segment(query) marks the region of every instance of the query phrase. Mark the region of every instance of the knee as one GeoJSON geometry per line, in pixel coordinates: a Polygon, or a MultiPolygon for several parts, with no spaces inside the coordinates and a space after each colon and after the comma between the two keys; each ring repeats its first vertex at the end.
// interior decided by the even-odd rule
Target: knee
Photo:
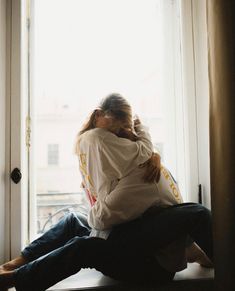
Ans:
{"type": "Polygon", "coordinates": [[[199,216],[201,220],[205,221],[206,222],[212,221],[211,220],[211,211],[207,208],[200,204],[197,204],[195,205],[196,211],[197,216],[199,216]]]}
{"type": "Polygon", "coordinates": [[[70,223],[77,219],[77,218],[75,214],[76,213],[70,212],[72,213],[67,214],[65,218],[65,220],[69,223],[70,223]]]}
{"type": "Polygon", "coordinates": [[[71,212],[72,213],[67,214],[64,219],[64,223],[66,224],[69,229],[71,229],[72,233],[76,234],[77,228],[79,228],[81,224],[80,223],[75,213],[71,212]]]}
{"type": "Polygon", "coordinates": [[[199,215],[200,215],[204,217],[210,217],[211,215],[211,211],[209,209],[202,205],[198,203],[184,203],[182,204],[176,205],[180,210],[180,212],[182,208],[183,210],[184,211],[192,214],[199,215]]]}
{"type": "Polygon", "coordinates": [[[197,204],[197,206],[200,212],[204,214],[205,215],[209,215],[210,216],[211,215],[211,211],[207,208],[204,206],[200,204],[197,204]]]}

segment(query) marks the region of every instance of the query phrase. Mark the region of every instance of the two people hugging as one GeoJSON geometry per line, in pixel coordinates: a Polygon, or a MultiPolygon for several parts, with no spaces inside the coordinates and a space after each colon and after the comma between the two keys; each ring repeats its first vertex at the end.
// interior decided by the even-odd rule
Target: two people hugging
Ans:
{"type": "Polygon", "coordinates": [[[160,155],[154,151],[150,135],[137,117],[133,122],[131,106],[126,99],[119,94],[110,94],[100,102],[99,106],[94,110],[77,136],[76,148],[83,187],[91,206],[87,216],[77,213],[70,213],[48,231],[27,246],[22,252],[20,256],[0,266],[0,290],[15,286],[17,291],[40,291],[45,290],[59,281],[78,272],[83,268],[94,268],[106,275],[119,280],[161,284],[172,280],[176,272],[187,267],[187,262],[196,262],[207,267],[213,267],[213,248],[211,214],[209,210],[200,204],[183,202],[178,186],[168,169],[162,165],[160,155]]]}

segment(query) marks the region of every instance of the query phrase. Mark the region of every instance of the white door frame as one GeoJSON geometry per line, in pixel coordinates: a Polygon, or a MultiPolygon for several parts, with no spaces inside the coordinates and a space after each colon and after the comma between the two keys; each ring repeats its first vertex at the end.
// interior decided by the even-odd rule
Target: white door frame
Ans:
{"type": "Polygon", "coordinates": [[[6,157],[6,97],[6,61],[7,57],[6,42],[6,24],[7,20],[6,13],[6,4],[7,6],[6,0],[0,0],[0,60],[0,142],[1,140],[0,149],[1,149],[0,156],[0,238],[1,236],[0,245],[0,264],[4,262],[7,253],[5,248],[6,246],[6,225],[5,221],[6,217],[6,183],[5,178],[6,162],[8,161],[6,157]]]}
{"type": "Polygon", "coordinates": [[[8,154],[7,154],[9,162],[7,168],[7,204],[7,243],[7,249],[8,257],[11,258],[19,255],[22,248],[27,242],[27,215],[28,211],[27,206],[27,175],[27,149],[25,140],[26,138],[26,127],[27,85],[26,87],[27,77],[23,80],[23,76],[27,76],[26,72],[27,68],[25,65],[27,51],[22,40],[26,36],[25,31],[27,27],[23,22],[25,18],[25,0],[9,0],[7,3],[7,17],[8,21],[7,38],[8,53],[7,62],[7,77],[8,81],[7,100],[7,142],[9,145],[8,154]],[[10,178],[10,173],[15,168],[20,168],[22,175],[22,180],[16,185],[10,178]]]}

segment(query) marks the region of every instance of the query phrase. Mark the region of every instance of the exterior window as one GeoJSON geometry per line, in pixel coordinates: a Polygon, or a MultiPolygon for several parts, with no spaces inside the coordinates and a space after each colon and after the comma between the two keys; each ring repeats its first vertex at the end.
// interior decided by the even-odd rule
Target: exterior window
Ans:
{"type": "Polygon", "coordinates": [[[59,145],[57,144],[49,144],[48,147],[48,165],[51,166],[58,166],[59,162],[59,145]]]}
{"type": "Polygon", "coordinates": [[[187,193],[185,180],[184,141],[182,78],[180,20],[179,0],[163,0],[140,1],[126,0],[125,2],[113,0],[93,1],[60,0],[34,0],[31,11],[31,24],[30,28],[31,46],[30,79],[32,79],[31,104],[36,104],[32,110],[33,137],[32,142],[31,177],[32,185],[30,194],[31,200],[36,202],[31,217],[31,239],[36,233],[41,233],[56,222],[67,211],[87,212],[84,191],[80,188],[81,178],[78,172],[78,163],[77,158],[74,154],[74,145],[77,134],[90,112],[97,106],[101,98],[112,92],[117,92],[126,97],[132,106],[134,112],[149,129],[155,150],[161,153],[162,162],[171,172],[178,183],[183,196],[187,193]],[[47,161],[44,160],[46,147],[47,151],[47,161]],[[58,189],[58,193],[51,193],[54,189],[58,189]],[[50,142],[55,139],[57,144],[50,142]]]}
{"type": "Polygon", "coordinates": [[[163,164],[168,167],[179,185],[185,201],[197,201],[198,182],[202,180],[203,196],[209,195],[209,147],[204,146],[209,144],[207,69],[206,40],[206,1],[154,0],[128,0],[124,1],[112,0],[88,1],[66,0],[25,0],[12,2],[11,9],[7,9],[11,28],[7,33],[13,41],[8,44],[12,57],[8,65],[11,69],[7,77],[11,86],[11,104],[7,111],[12,110],[13,115],[9,113],[9,151],[7,155],[13,166],[22,162],[22,171],[27,174],[17,186],[9,187],[12,199],[7,210],[9,217],[9,243],[11,256],[17,256],[24,244],[33,239],[53,225],[66,213],[72,211],[87,212],[87,206],[78,171],[78,162],[74,152],[74,145],[77,133],[88,115],[101,98],[112,92],[119,92],[128,98],[133,108],[133,112],[138,114],[143,123],[149,127],[155,150],[160,152],[163,164]]]}

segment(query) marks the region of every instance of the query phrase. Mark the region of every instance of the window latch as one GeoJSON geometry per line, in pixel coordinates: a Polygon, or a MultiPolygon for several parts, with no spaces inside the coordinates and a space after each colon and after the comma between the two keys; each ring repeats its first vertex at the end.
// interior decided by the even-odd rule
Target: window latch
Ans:
{"type": "Polygon", "coordinates": [[[13,171],[12,171],[10,176],[12,181],[16,184],[18,184],[20,181],[22,177],[22,176],[21,172],[19,168],[14,168],[13,171]]]}

